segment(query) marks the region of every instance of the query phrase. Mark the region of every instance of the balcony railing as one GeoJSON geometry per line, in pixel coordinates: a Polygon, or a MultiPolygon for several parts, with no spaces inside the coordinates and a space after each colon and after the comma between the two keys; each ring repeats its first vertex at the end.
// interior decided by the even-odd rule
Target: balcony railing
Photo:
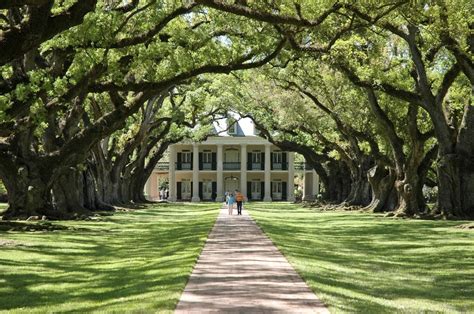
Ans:
{"type": "Polygon", "coordinates": [[[192,163],[188,163],[182,162],[180,163],[176,162],[176,170],[192,170],[192,163]]]}
{"type": "Polygon", "coordinates": [[[224,162],[223,165],[223,169],[226,170],[240,170],[241,168],[241,163],[239,162],[224,162]]]}
{"type": "Polygon", "coordinates": [[[209,163],[203,162],[200,168],[200,170],[216,170],[216,164],[215,162],[211,162],[209,163]]]}
{"type": "Polygon", "coordinates": [[[257,163],[249,162],[248,165],[248,170],[264,170],[264,163],[257,163]]]}
{"type": "Polygon", "coordinates": [[[158,162],[155,167],[155,169],[160,170],[169,170],[169,162],[158,162]]]}
{"type": "MultiPolygon", "coordinates": [[[[241,164],[240,162],[223,162],[223,170],[240,170],[241,164]]],[[[313,169],[308,163],[302,162],[294,162],[294,170],[311,170],[313,169]]],[[[192,163],[175,163],[176,170],[192,170],[192,163]]],[[[264,170],[264,163],[248,163],[248,167],[247,170],[264,170]]],[[[288,170],[288,163],[272,163],[272,170],[288,170]]],[[[169,170],[169,162],[158,162],[154,169],[165,171],[165,170],[169,170]]],[[[216,170],[216,163],[203,163],[200,170],[216,170]]]]}
{"type": "Polygon", "coordinates": [[[282,162],[280,163],[272,163],[271,169],[274,170],[288,170],[288,163],[286,162],[282,162]]]}

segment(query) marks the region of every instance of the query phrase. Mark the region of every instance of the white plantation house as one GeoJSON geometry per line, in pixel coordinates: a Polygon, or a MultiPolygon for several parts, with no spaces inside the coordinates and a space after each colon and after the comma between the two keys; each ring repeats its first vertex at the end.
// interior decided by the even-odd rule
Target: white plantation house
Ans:
{"type": "Polygon", "coordinates": [[[296,171],[304,171],[304,180],[303,199],[314,199],[319,192],[319,178],[314,170],[304,170],[304,166],[298,164],[295,171],[295,153],[283,151],[265,139],[258,136],[252,120],[248,118],[241,119],[221,120],[214,123],[215,135],[210,137],[205,141],[197,143],[187,142],[178,143],[170,146],[168,152],[168,162],[160,162],[157,166],[148,180],[145,192],[149,199],[156,200],[160,198],[159,184],[164,180],[169,182],[168,201],[223,201],[226,190],[232,192],[239,189],[247,200],[278,201],[283,200],[294,201],[294,179],[296,171]]]}

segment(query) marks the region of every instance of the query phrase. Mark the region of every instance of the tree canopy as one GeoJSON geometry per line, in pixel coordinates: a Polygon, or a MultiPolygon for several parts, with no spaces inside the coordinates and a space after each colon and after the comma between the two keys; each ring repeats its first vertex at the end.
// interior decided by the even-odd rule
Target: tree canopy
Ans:
{"type": "Polygon", "coordinates": [[[326,201],[376,211],[393,211],[401,215],[435,214],[445,216],[473,217],[474,211],[474,114],[472,102],[474,37],[473,2],[457,0],[411,1],[234,1],[210,0],[178,1],[135,0],[125,1],[106,0],[98,1],[11,0],[0,3],[0,176],[8,193],[9,209],[5,218],[40,214],[55,217],[66,217],[99,209],[113,209],[113,205],[144,201],[143,188],[147,178],[169,145],[188,137],[202,139],[209,135],[205,128],[193,133],[197,125],[205,125],[233,110],[252,118],[263,136],[283,149],[300,153],[322,178],[326,201]],[[437,207],[429,208],[421,191],[427,186],[438,188],[437,207]]]}

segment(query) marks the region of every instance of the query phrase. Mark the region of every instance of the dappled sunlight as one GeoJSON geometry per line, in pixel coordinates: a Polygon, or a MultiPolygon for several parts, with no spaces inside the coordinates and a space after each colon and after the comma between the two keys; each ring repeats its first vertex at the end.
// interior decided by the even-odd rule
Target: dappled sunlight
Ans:
{"type": "Polygon", "coordinates": [[[218,212],[216,204],[206,204],[199,206],[184,204],[171,206],[156,205],[147,209],[120,213],[106,217],[101,221],[72,221],[63,223],[78,229],[52,232],[1,232],[0,237],[17,241],[19,245],[0,247],[0,309],[14,312],[87,311],[126,311],[173,310],[218,212]]]}
{"type": "Polygon", "coordinates": [[[227,209],[223,208],[203,250],[177,307],[176,313],[202,312],[261,313],[285,312],[304,313],[327,313],[327,309],[321,301],[308,288],[282,255],[249,217],[245,211],[242,216],[231,216],[227,214],[227,209]]]}
{"type": "Polygon", "coordinates": [[[416,312],[425,311],[456,312],[474,312],[474,233],[453,228],[464,222],[454,221],[438,221],[408,220],[383,218],[378,215],[347,211],[322,212],[301,208],[293,204],[275,204],[255,203],[248,206],[251,214],[264,231],[285,255],[290,262],[311,287],[329,306],[332,311],[374,313],[400,311],[416,312]]]}

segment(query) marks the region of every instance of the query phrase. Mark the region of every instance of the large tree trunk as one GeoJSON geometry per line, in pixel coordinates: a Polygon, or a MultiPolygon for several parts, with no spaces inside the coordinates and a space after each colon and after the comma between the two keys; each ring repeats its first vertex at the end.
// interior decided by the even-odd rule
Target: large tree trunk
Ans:
{"type": "Polygon", "coordinates": [[[76,168],[70,168],[60,175],[58,177],[55,181],[52,188],[54,206],[58,214],[65,216],[71,215],[72,213],[79,214],[84,214],[89,213],[89,209],[84,207],[84,179],[82,171],[81,171],[76,168]]]}
{"type": "Polygon", "coordinates": [[[91,170],[91,174],[95,183],[97,194],[96,201],[96,206],[110,210],[113,205],[122,205],[120,189],[120,174],[114,166],[114,164],[106,154],[108,152],[107,146],[103,147],[101,143],[99,143],[93,147],[89,163],[89,167],[91,170]]]}
{"type": "Polygon", "coordinates": [[[8,194],[8,202],[9,206],[2,219],[22,218],[26,218],[30,216],[47,215],[51,214],[51,199],[50,190],[48,185],[50,177],[42,175],[41,171],[32,164],[27,165],[18,165],[9,169],[3,169],[2,179],[8,194]]]}
{"type": "Polygon", "coordinates": [[[462,214],[462,201],[461,190],[462,192],[461,182],[461,178],[459,156],[455,154],[443,154],[441,153],[438,158],[437,166],[438,182],[438,211],[448,216],[451,215],[462,214]]]}
{"type": "Polygon", "coordinates": [[[87,169],[83,172],[84,188],[84,206],[89,209],[95,211],[114,211],[115,209],[110,203],[106,202],[104,198],[103,182],[101,178],[99,182],[97,177],[94,173],[94,166],[89,163],[87,169]]]}
{"type": "Polygon", "coordinates": [[[147,175],[144,166],[140,165],[135,168],[129,182],[130,186],[130,192],[133,203],[147,203],[148,201],[145,196],[144,190],[145,188],[146,182],[149,177],[151,173],[147,175]]]}
{"type": "Polygon", "coordinates": [[[324,200],[331,203],[338,204],[342,203],[349,195],[351,189],[351,185],[350,172],[346,165],[341,161],[331,161],[333,162],[328,162],[325,166],[328,172],[327,180],[327,184],[328,185],[324,186],[323,199],[324,200]]]}
{"type": "Polygon", "coordinates": [[[372,159],[364,157],[359,160],[356,167],[353,169],[351,169],[351,183],[349,196],[344,200],[343,204],[349,206],[367,206],[371,201],[371,193],[370,184],[368,180],[367,174],[370,169],[372,165],[372,159]]]}
{"type": "Polygon", "coordinates": [[[474,217],[474,105],[467,104],[465,110],[464,117],[460,129],[460,131],[455,143],[451,145],[447,145],[441,142],[438,157],[438,166],[437,170],[439,186],[438,187],[438,211],[446,216],[456,216],[462,218],[474,217]]]}
{"type": "Polygon", "coordinates": [[[368,174],[368,180],[371,186],[372,190],[372,200],[370,204],[363,209],[365,210],[375,212],[379,212],[392,211],[396,208],[398,200],[394,185],[395,179],[395,175],[393,169],[387,169],[381,166],[377,165],[369,170],[368,174]]]}
{"type": "Polygon", "coordinates": [[[422,135],[418,129],[417,118],[419,109],[415,104],[410,104],[407,116],[408,133],[410,140],[410,148],[409,153],[404,159],[403,163],[397,163],[397,177],[395,185],[398,195],[398,200],[397,215],[410,216],[417,215],[426,210],[426,204],[422,195],[422,191],[424,178],[420,178],[420,172],[424,166],[425,156],[430,155],[430,151],[425,154],[425,144],[427,137],[422,135]]]}
{"type": "Polygon", "coordinates": [[[397,191],[398,197],[398,205],[396,211],[398,215],[405,215],[412,216],[420,213],[425,210],[425,206],[424,199],[421,204],[419,196],[422,188],[421,181],[415,171],[409,171],[404,173],[404,178],[400,180],[395,180],[395,187],[397,191]]]}
{"type": "Polygon", "coordinates": [[[129,170],[125,170],[120,181],[120,202],[123,204],[128,204],[132,203],[131,182],[131,175],[129,170]]]}

